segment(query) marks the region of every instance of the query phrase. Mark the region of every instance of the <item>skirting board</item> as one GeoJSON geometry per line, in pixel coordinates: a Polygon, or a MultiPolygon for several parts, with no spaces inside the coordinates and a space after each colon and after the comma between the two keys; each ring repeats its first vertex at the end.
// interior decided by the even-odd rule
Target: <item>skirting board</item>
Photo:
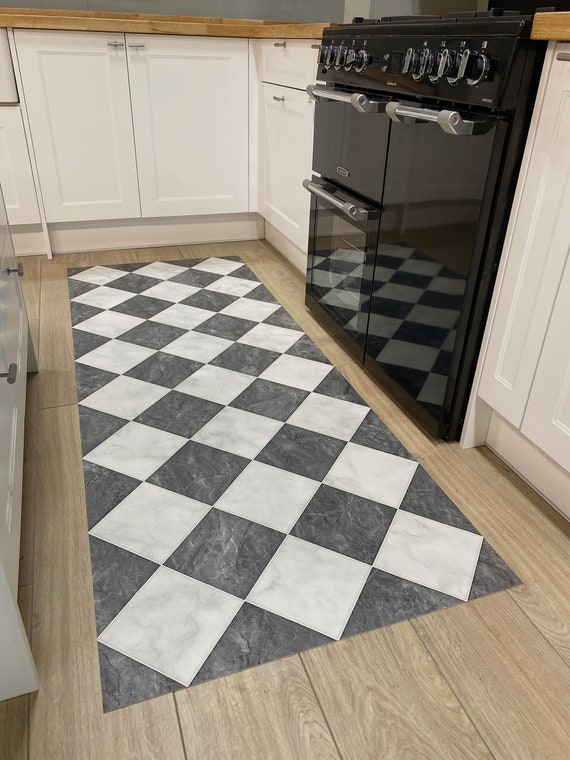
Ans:
{"type": "Polygon", "coordinates": [[[563,516],[570,521],[570,474],[553,461],[528,439],[499,415],[495,411],[492,416],[487,437],[486,445],[504,461],[526,482],[530,485],[563,516]]]}
{"type": "Polygon", "coordinates": [[[304,276],[306,272],[307,264],[307,252],[303,251],[294,244],[284,235],[272,225],[266,221],[265,224],[265,239],[290,263],[304,276]]]}
{"type": "MultiPolygon", "coordinates": [[[[256,213],[214,215],[195,217],[173,217],[148,219],[108,220],[79,223],[55,224],[48,225],[53,254],[62,253],[129,248],[149,247],[243,240],[255,240],[264,238],[264,220],[256,213]]],[[[19,228],[15,227],[12,232],[17,255],[30,255],[46,253],[42,234],[34,227],[19,228]]]]}

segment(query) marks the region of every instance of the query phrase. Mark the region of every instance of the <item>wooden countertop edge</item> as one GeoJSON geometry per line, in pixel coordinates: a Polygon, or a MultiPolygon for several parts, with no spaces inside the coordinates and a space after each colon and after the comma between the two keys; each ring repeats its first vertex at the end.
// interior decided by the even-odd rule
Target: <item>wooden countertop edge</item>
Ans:
{"type": "Polygon", "coordinates": [[[222,37],[311,39],[321,37],[323,29],[330,25],[329,23],[310,24],[301,24],[290,22],[275,22],[241,19],[199,17],[165,16],[146,14],[130,14],[48,10],[0,8],[0,28],[14,28],[111,32],[150,33],[222,37]]]}
{"type": "Polygon", "coordinates": [[[536,14],[534,20],[531,35],[531,39],[547,40],[570,41],[570,12],[545,12],[536,14]]]}

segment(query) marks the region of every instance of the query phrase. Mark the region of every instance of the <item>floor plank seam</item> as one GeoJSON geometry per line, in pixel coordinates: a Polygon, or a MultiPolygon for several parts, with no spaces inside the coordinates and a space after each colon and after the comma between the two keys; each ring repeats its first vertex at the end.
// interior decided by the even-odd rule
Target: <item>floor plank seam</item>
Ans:
{"type": "Polygon", "coordinates": [[[570,665],[551,640],[543,633],[535,622],[526,611],[518,602],[516,595],[511,594],[510,589],[506,589],[510,597],[514,602],[520,611],[529,622],[538,634],[554,652],[561,661],[566,670],[570,670],[570,665]]]}
{"type": "Polygon", "coordinates": [[[172,695],[174,703],[175,710],[180,736],[182,747],[183,752],[184,760],[188,760],[188,756],[185,743],[184,734],[180,717],[179,709],[177,700],[176,696],[176,692],[173,692],[172,695]]]}
{"type": "Polygon", "coordinates": [[[299,653],[298,657],[300,660],[307,677],[324,720],[327,728],[337,751],[340,760],[345,760],[341,752],[333,730],[317,692],[316,688],[311,678],[305,663],[304,660],[303,653],[299,653]]]}

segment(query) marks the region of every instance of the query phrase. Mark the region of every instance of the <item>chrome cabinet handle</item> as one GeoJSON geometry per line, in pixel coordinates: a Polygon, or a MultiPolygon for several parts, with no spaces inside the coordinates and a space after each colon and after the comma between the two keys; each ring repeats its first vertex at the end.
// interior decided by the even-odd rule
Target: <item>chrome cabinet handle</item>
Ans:
{"type": "Polygon", "coordinates": [[[379,101],[371,100],[362,93],[345,93],[326,88],[320,87],[316,85],[308,85],[306,89],[309,97],[316,101],[321,100],[329,100],[349,104],[353,106],[358,112],[365,113],[370,113],[379,112],[383,104],[379,101]]]}
{"type": "Polygon", "coordinates": [[[15,273],[20,277],[22,277],[24,273],[23,267],[23,263],[18,263],[17,267],[13,268],[7,267],[6,270],[7,274],[11,274],[15,273]]]}
{"type": "Polygon", "coordinates": [[[124,43],[123,42],[115,41],[111,41],[106,44],[110,47],[116,49],[124,47],[124,43]]]}
{"type": "Polygon", "coordinates": [[[16,363],[11,363],[8,368],[8,372],[0,373],[0,379],[6,378],[8,384],[13,384],[16,382],[17,374],[17,370],[18,368],[16,363]]]}
{"type": "Polygon", "coordinates": [[[274,94],[273,99],[273,100],[279,102],[283,102],[285,101],[285,97],[283,96],[275,96],[274,94]]]}
{"type": "Polygon", "coordinates": [[[561,52],[557,53],[556,58],[558,61],[562,61],[569,62],[570,60],[570,52],[561,52]]]}
{"type": "Polygon", "coordinates": [[[319,186],[306,178],[302,183],[305,188],[312,194],[326,201],[342,212],[353,221],[367,221],[370,211],[369,209],[357,206],[349,202],[344,202],[339,200],[319,186]]]}
{"type": "Polygon", "coordinates": [[[144,49],[145,47],[145,43],[128,43],[128,47],[132,49],[144,49]]]}
{"type": "Polygon", "coordinates": [[[281,47],[285,49],[287,45],[287,42],[285,41],[281,41],[283,42],[276,42],[274,43],[274,47],[281,47]]]}
{"type": "Polygon", "coordinates": [[[438,111],[433,109],[421,108],[392,101],[386,104],[386,113],[394,122],[403,122],[404,118],[408,118],[437,123],[445,133],[455,135],[470,135],[474,132],[475,122],[463,119],[457,111],[447,110],[438,111]]]}

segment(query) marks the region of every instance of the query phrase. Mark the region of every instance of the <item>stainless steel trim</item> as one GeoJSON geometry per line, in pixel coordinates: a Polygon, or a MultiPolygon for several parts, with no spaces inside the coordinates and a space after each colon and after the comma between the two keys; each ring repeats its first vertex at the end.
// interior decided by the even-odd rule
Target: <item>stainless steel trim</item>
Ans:
{"type": "Polygon", "coordinates": [[[457,111],[447,110],[438,111],[433,109],[421,108],[392,101],[386,104],[386,113],[394,122],[402,122],[406,119],[414,119],[437,123],[444,132],[454,135],[472,135],[475,125],[474,121],[464,120],[457,111]]]}
{"type": "Polygon", "coordinates": [[[319,186],[305,178],[302,183],[305,188],[312,194],[326,201],[342,212],[353,221],[367,221],[369,214],[369,210],[348,202],[344,202],[339,200],[319,186]]]}
{"type": "Polygon", "coordinates": [[[570,53],[564,52],[561,52],[557,53],[556,58],[558,61],[562,61],[569,62],[570,60],[570,53]]]}
{"type": "Polygon", "coordinates": [[[0,373],[0,379],[6,378],[8,384],[14,384],[16,381],[18,368],[16,363],[11,363],[8,368],[8,372],[0,373]]]}
{"type": "Polygon", "coordinates": [[[286,48],[287,44],[286,40],[281,42],[276,42],[274,43],[274,47],[279,47],[286,48]]]}
{"type": "Polygon", "coordinates": [[[272,96],[273,101],[282,102],[286,101],[284,96],[275,96],[276,95],[272,96]]]}
{"type": "Polygon", "coordinates": [[[11,274],[15,273],[20,277],[24,276],[23,263],[19,262],[21,263],[18,263],[17,267],[13,268],[7,267],[6,270],[7,274],[11,274]]]}
{"type": "Polygon", "coordinates": [[[123,47],[124,47],[124,43],[123,42],[115,41],[110,41],[106,44],[110,47],[116,49],[123,47]]]}
{"type": "Polygon", "coordinates": [[[379,101],[369,100],[367,96],[362,93],[345,93],[336,91],[332,89],[321,87],[317,85],[308,85],[306,91],[313,100],[328,100],[340,102],[352,105],[358,112],[365,113],[372,113],[379,112],[381,103],[379,101]]]}

